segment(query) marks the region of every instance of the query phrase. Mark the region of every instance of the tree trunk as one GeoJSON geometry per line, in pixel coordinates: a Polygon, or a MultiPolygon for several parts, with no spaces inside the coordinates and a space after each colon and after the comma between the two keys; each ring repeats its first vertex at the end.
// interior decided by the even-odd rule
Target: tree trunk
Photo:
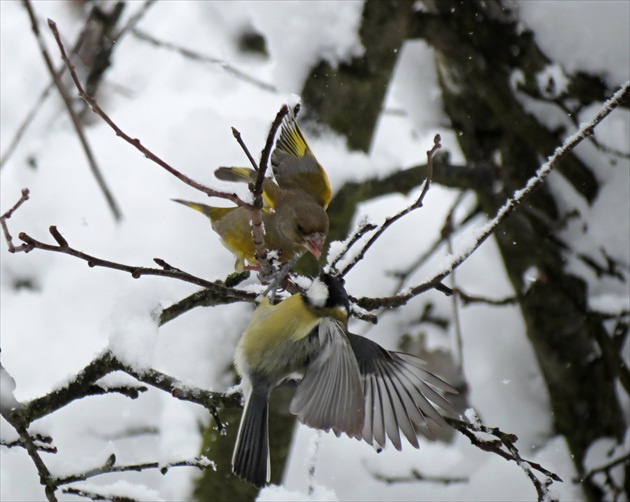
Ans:
{"type": "MultiPolygon", "coordinates": [[[[544,186],[529,199],[524,209],[511,216],[495,235],[507,271],[519,301],[527,331],[548,388],[556,432],[565,435],[579,474],[585,473],[583,463],[588,447],[602,437],[622,437],[625,427],[615,388],[615,374],[607,358],[601,356],[593,330],[606,332],[602,323],[593,319],[587,304],[587,283],[565,271],[564,249],[554,234],[563,225],[553,195],[544,186]],[[530,287],[525,278],[534,270],[537,278],[530,287]]],[[[527,75],[537,72],[546,59],[536,46],[531,33],[522,33],[502,2],[470,2],[447,1],[432,2],[430,13],[417,13],[414,32],[435,48],[445,110],[450,118],[465,156],[472,163],[502,159],[494,165],[494,179],[483,189],[475,190],[482,207],[489,216],[493,216],[509,195],[535,173],[541,157],[550,155],[561,139],[524,110],[510,87],[510,72],[518,68],[527,75]]],[[[591,203],[596,196],[600,187],[592,171],[575,156],[570,154],[558,167],[568,182],[591,203]]],[[[591,482],[583,484],[589,500],[600,500],[604,494],[591,482]]],[[[598,88],[589,95],[598,95],[598,88]]]]}

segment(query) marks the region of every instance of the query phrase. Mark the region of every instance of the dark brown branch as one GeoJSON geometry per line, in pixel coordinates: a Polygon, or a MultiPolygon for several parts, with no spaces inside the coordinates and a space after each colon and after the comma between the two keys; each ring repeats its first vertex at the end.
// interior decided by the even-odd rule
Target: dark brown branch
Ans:
{"type": "Polygon", "coordinates": [[[470,481],[469,478],[463,477],[435,476],[425,475],[416,469],[412,469],[408,476],[388,476],[378,473],[372,473],[372,477],[389,485],[393,484],[406,483],[427,482],[447,485],[461,483],[466,483],[470,481]]]}
{"type": "MultiPolygon", "coordinates": [[[[35,434],[31,436],[32,440],[36,447],[38,451],[54,454],[58,452],[57,448],[51,445],[53,441],[50,436],[44,436],[40,434],[35,434]]],[[[20,439],[13,441],[7,441],[0,439],[0,445],[10,448],[18,447],[25,448],[24,444],[20,439]]]]}
{"type": "Polygon", "coordinates": [[[41,484],[45,487],[45,494],[49,502],[56,502],[57,498],[55,494],[56,488],[53,478],[48,468],[39,454],[39,449],[28,432],[28,425],[26,421],[19,412],[20,407],[11,411],[3,407],[0,411],[3,418],[15,429],[19,436],[20,441],[34,464],[37,470],[41,484]]]}
{"type": "Polygon", "coordinates": [[[29,189],[27,188],[22,189],[22,190],[20,199],[7,211],[0,217],[0,222],[8,247],[9,253],[22,252],[27,252],[31,249],[28,245],[24,244],[17,247],[13,245],[12,237],[10,233],[6,222],[21,205],[29,199],[29,189]]]}
{"type": "Polygon", "coordinates": [[[133,28],[132,33],[140,40],[145,41],[157,47],[176,52],[188,59],[199,62],[218,66],[227,73],[243,81],[247,82],[256,86],[263,90],[271,92],[277,92],[277,89],[272,85],[255,78],[239,70],[223,60],[202,54],[166,41],[160,40],[148,33],[137,28],[133,28]]]}
{"type": "Polygon", "coordinates": [[[630,82],[626,82],[601,108],[594,118],[580,127],[578,131],[567,138],[538,170],[535,176],[531,178],[522,189],[515,192],[497,212],[494,218],[487,223],[482,229],[473,245],[458,255],[453,257],[451,263],[432,278],[421,284],[412,288],[406,293],[389,297],[375,298],[362,298],[356,303],[361,307],[370,310],[382,307],[394,308],[405,304],[411,299],[420,294],[441,284],[442,280],[463,263],[473,253],[495,232],[496,228],[527,200],[532,193],[543,184],[550,172],[554,170],[566,155],[570,153],[575,147],[592,134],[597,126],[624,101],[630,98],[630,82]]]}
{"type": "Polygon", "coordinates": [[[123,502],[138,502],[137,499],[133,499],[129,497],[121,495],[107,495],[93,491],[90,491],[71,487],[62,489],[63,493],[71,494],[89,499],[92,501],[123,502]]]}
{"type": "MultiPolygon", "coordinates": [[[[31,22],[31,28],[37,40],[39,47],[47,68],[70,116],[73,126],[81,144],[89,164],[91,171],[106,199],[108,205],[116,221],[120,221],[122,217],[119,207],[104,179],[84,133],[82,123],[72,107],[72,101],[61,81],[60,77],[60,73],[55,70],[53,63],[44,43],[39,27],[37,19],[29,0],[23,0],[31,22]]],[[[69,59],[65,62],[69,63],[69,59]]]]}
{"type": "Polygon", "coordinates": [[[44,396],[34,399],[11,411],[12,415],[19,416],[21,421],[27,426],[33,422],[58,410],[76,400],[92,394],[97,381],[106,375],[120,370],[141,382],[164,391],[181,400],[189,401],[200,405],[214,413],[215,407],[241,407],[240,393],[228,395],[190,386],[164,373],[151,369],[139,370],[125,364],[109,351],[105,352],[91,362],[66,385],[49,393],[44,396]]]}
{"type": "Polygon", "coordinates": [[[550,480],[562,482],[562,479],[556,474],[546,469],[538,463],[529,460],[523,459],[515,445],[518,438],[515,434],[506,433],[495,427],[488,427],[479,422],[475,423],[466,422],[451,418],[446,418],[446,421],[453,427],[468,438],[474,446],[483,450],[494,453],[509,461],[514,461],[524,470],[534,486],[537,492],[539,502],[552,500],[549,490],[550,481],[542,481],[532,472],[535,470],[541,473],[550,480]],[[476,433],[482,433],[494,436],[497,440],[489,440],[478,437],[476,433]]]}
{"type": "Polygon", "coordinates": [[[134,279],[148,275],[155,276],[170,277],[203,287],[223,296],[229,304],[234,301],[254,301],[256,295],[224,286],[198,277],[181,270],[170,267],[160,269],[128,265],[99,258],[80,251],[71,247],[61,235],[55,226],[50,226],[50,233],[56,240],[58,245],[47,244],[37,240],[23,232],[19,234],[19,238],[27,245],[25,251],[38,249],[70,255],[87,262],[89,267],[101,267],[124,271],[130,273],[134,279]]]}
{"type": "Polygon", "coordinates": [[[270,128],[265,145],[261,153],[260,160],[258,164],[256,181],[253,187],[250,187],[253,197],[252,228],[252,237],[254,241],[256,252],[256,257],[261,266],[261,276],[265,278],[271,275],[272,271],[271,265],[267,259],[267,250],[264,244],[264,236],[262,228],[262,215],[263,201],[262,197],[264,181],[275,138],[284,118],[289,112],[288,106],[283,105],[277,114],[270,128]]]}
{"type": "Polygon", "coordinates": [[[95,114],[101,117],[114,131],[118,137],[119,136],[138,150],[147,158],[152,161],[189,186],[202,192],[211,197],[223,198],[231,201],[239,206],[251,209],[252,206],[239,198],[236,194],[217,191],[193,180],[168,164],[154,153],[143,145],[138,138],[133,138],[127,134],[101,109],[96,100],[86,93],[76,73],[75,67],[69,60],[62,42],[57,28],[55,22],[49,19],[48,23],[59,48],[63,60],[68,68],[73,81],[78,91],[80,97],[85,100],[95,114]]]}
{"type": "Polygon", "coordinates": [[[104,474],[110,473],[131,472],[140,472],[146,470],[159,469],[162,474],[166,474],[170,468],[185,466],[196,467],[202,470],[206,468],[213,468],[215,464],[204,457],[197,457],[192,459],[162,463],[156,462],[149,462],[134,464],[120,465],[116,465],[116,457],[113,453],[102,466],[91,469],[85,472],[55,479],[55,484],[58,486],[79,481],[84,481],[90,478],[104,474]]]}
{"type": "Polygon", "coordinates": [[[434,145],[427,153],[427,163],[428,167],[427,176],[422,190],[417,200],[412,204],[395,215],[386,219],[383,223],[374,233],[355,258],[341,272],[341,276],[345,276],[358,262],[362,260],[368,250],[385,231],[390,226],[404,216],[414,210],[422,207],[424,199],[430,187],[431,181],[433,174],[433,158],[437,150],[441,148],[441,139],[439,134],[434,137],[434,145]]]}
{"type": "MultiPolygon", "coordinates": [[[[161,310],[159,324],[161,326],[183,314],[197,307],[222,305],[232,303],[239,300],[226,298],[223,294],[208,289],[204,289],[194,293],[174,304],[161,310]]],[[[244,271],[239,273],[234,273],[227,277],[224,282],[216,281],[217,284],[222,285],[226,287],[233,288],[249,277],[250,271],[244,271]]]]}
{"type": "Polygon", "coordinates": [[[463,303],[465,305],[479,303],[496,306],[513,305],[517,303],[517,299],[515,296],[511,296],[498,299],[494,299],[486,297],[467,294],[459,288],[452,288],[447,286],[442,283],[440,283],[434,288],[448,296],[452,296],[456,294],[463,303]]]}
{"type": "MultiPolygon", "coordinates": [[[[29,111],[14,134],[8,146],[0,159],[0,169],[4,166],[17,147],[23,136],[52,90],[56,86],[53,79],[40,94],[33,106],[29,111]]],[[[129,19],[125,26],[109,39],[116,41],[116,46],[119,46],[123,35],[134,27],[146,13],[148,9],[156,0],[146,0],[143,6],[133,15],[129,19]]],[[[71,50],[71,54],[74,55],[80,50],[94,13],[100,7],[96,4],[87,18],[75,45],[71,50]]],[[[60,79],[66,70],[66,66],[62,63],[61,67],[55,72],[60,79]]],[[[114,48],[113,43],[110,48],[114,48]]]]}

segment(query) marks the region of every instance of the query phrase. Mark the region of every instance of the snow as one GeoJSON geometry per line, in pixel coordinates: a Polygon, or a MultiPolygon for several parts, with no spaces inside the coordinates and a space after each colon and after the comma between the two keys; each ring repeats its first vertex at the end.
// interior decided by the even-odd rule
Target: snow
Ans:
{"type": "Polygon", "coordinates": [[[256,499],[259,502],[272,502],[270,501],[280,502],[284,501],[289,502],[335,502],[339,500],[334,491],[322,486],[316,484],[313,488],[312,493],[306,493],[298,491],[291,491],[276,485],[270,485],[262,490],[256,499]]]}
{"type": "MultiPolygon", "coordinates": [[[[237,127],[255,157],[264,144],[270,123],[282,104],[298,102],[296,95],[314,62],[323,57],[334,66],[362,52],[358,34],[362,2],[158,2],[138,25],[144,32],[218,59],[218,63],[198,63],[127,34],[120,41],[99,102],[123,130],[175,167],[201,183],[247,196],[247,188],[217,181],[211,173],[220,165],[249,165],[229,128],[237,127]],[[244,29],[265,33],[270,59],[238,52],[235,42],[244,29]],[[261,87],[225,70],[227,64],[269,85],[261,87]]],[[[225,392],[235,383],[229,371],[235,346],[250,318],[254,306],[242,304],[196,309],[158,328],[156,320],[159,311],[200,289],[190,284],[157,277],[132,278],[128,273],[94,267],[68,256],[40,251],[10,254],[1,246],[0,284],[2,349],[1,404],[27,401],[62,386],[107,347],[136,370],[152,367],[191,385],[225,392]],[[32,288],[14,289],[15,282],[31,281],[32,288]]],[[[1,170],[1,212],[16,202],[23,187],[31,189],[31,198],[7,221],[17,244],[20,231],[52,244],[48,228],[54,224],[73,247],[90,254],[131,265],[154,267],[155,256],[204,279],[224,279],[235,263],[203,217],[170,202],[173,197],[206,202],[202,196],[141,155],[95,116],[86,132],[104,176],[125,215],[121,224],[115,224],[89,169],[58,97],[45,102],[14,154],[1,170]]],[[[514,463],[478,450],[458,433],[448,442],[422,440],[419,451],[405,445],[401,453],[387,447],[380,455],[364,443],[298,426],[283,485],[263,489],[258,500],[532,500],[536,492],[523,471],[514,463]],[[465,478],[467,482],[403,482],[388,484],[372,475],[406,477],[415,469],[427,476],[465,478]]],[[[470,388],[468,402],[486,424],[517,434],[521,456],[559,474],[565,483],[553,483],[551,492],[562,500],[582,499],[565,439],[554,436],[547,394],[518,309],[474,304],[461,309],[463,370],[470,388]]],[[[60,453],[42,456],[54,474],[66,474],[100,466],[115,452],[118,465],[197,457],[201,441],[200,424],[208,424],[207,410],[151,388],[134,401],[119,395],[89,397],[35,423],[32,430],[53,436],[60,453]]],[[[348,151],[344,139],[325,129],[317,135],[305,131],[309,144],[327,170],[334,191],[347,181],[386,176],[399,168],[424,163],[434,135],[439,132],[453,162],[463,160],[442,110],[431,48],[415,40],[404,45],[369,154],[348,151]]],[[[605,259],[600,247],[627,270],[630,245],[630,169],[627,158],[601,152],[587,141],[576,151],[603,183],[601,193],[590,207],[555,171],[545,180],[566,213],[576,207],[580,216],[569,220],[561,236],[576,253],[567,256],[568,269],[589,281],[589,304],[598,311],[615,313],[628,308],[629,287],[611,278],[598,278],[577,256],[580,252],[605,259]]],[[[628,80],[628,2],[527,2],[518,3],[523,25],[536,30],[541,46],[556,63],[540,74],[541,85],[552,75],[561,90],[564,76],[581,69],[602,73],[612,86],[628,80]]],[[[489,223],[478,217],[456,237],[451,255],[443,245],[402,283],[388,273],[407,269],[436,239],[458,193],[433,184],[422,207],[393,224],[346,277],[351,296],[385,296],[412,287],[470,252],[489,223]]],[[[12,135],[49,81],[20,3],[0,1],[1,115],[0,153],[4,155],[12,135]]],[[[351,328],[389,348],[396,348],[401,332],[422,340],[427,349],[451,348],[454,332],[417,323],[429,303],[436,317],[452,319],[452,300],[433,290],[394,312],[383,313],[376,327],[353,319],[351,328]]],[[[145,500],[180,500],[189,498],[198,469],[178,466],[162,476],[158,471],[102,476],[73,487],[145,500]]],[[[457,286],[470,293],[496,298],[513,295],[492,237],[457,269],[457,286]]],[[[0,500],[46,500],[34,466],[22,449],[1,447],[0,454],[0,500]]],[[[55,19],[65,41],[75,40],[82,18],[69,1],[33,3],[44,29],[46,17],[55,19]]],[[[616,109],[596,130],[597,142],[615,150],[629,152],[630,112],[616,109]]],[[[361,204],[353,228],[365,220],[378,223],[418,199],[419,191],[403,195],[390,195],[361,204]]],[[[611,460],[612,441],[603,440],[589,450],[588,465],[594,467],[611,460]]],[[[549,124],[571,125],[559,112],[539,107],[534,112],[549,124]]],[[[109,386],[134,382],[131,378],[114,373],[99,382],[109,386]]],[[[590,121],[601,105],[594,104],[579,115],[579,122],[590,121]]],[[[60,63],[52,37],[43,29],[46,42],[56,64],[60,63]]],[[[458,220],[476,203],[470,196],[455,213],[458,220]]],[[[4,439],[16,438],[13,429],[2,419],[0,435],[4,439]]],[[[345,266],[370,236],[369,232],[342,261],[345,266]]],[[[262,290],[253,277],[241,287],[258,293],[262,290]]],[[[126,20],[142,5],[130,2],[124,13],[126,20]]],[[[344,247],[333,243],[329,260],[344,247]]],[[[534,280],[538,271],[529,269],[524,275],[534,280]]]]}
{"type": "Polygon", "coordinates": [[[309,288],[307,289],[306,294],[310,304],[316,307],[323,307],[326,303],[329,297],[329,293],[327,285],[319,278],[315,278],[309,288]]]}
{"type": "Polygon", "coordinates": [[[583,69],[596,74],[602,73],[611,86],[619,85],[630,78],[630,69],[627,63],[630,59],[630,44],[628,44],[628,20],[630,16],[630,3],[623,1],[611,0],[589,1],[543,0],[521,0],[517,1],[519,18],[525,26],[536,33],[538,43],[547,56],[561,64],[565,71],[572,73],[583,69]],[[559,29],[559,20],[565,29],[559,29]]]}

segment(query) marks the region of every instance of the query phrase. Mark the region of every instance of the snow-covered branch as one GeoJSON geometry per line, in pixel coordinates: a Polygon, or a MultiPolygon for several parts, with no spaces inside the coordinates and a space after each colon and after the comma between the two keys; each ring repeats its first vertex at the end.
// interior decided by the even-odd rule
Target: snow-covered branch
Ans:
{"type": "Polygon", "coordinates": [[[356,302],[360,307],[371,310],[383,307],[391,308],[403,305],[416,296],[427,291],[441,286],[443,279],[468,259],[495,231],[514,211],[521,207],[530,195],[543,184],[549,174],[556,168],[563,158],[585,139],[592,135],[596,127],[603,121],[622,103],[630,98],[630,80],[617,90],[611,98],[604,103],[596,115],[590,121],[583,123],[579,129],[567,138],[539,168],[534,176],[528,180],[524,187],[513,194],[497,212],[493,218],[468,237],[470,244],[457,254],[449,257],[439,271],[423,283],[410,288],[404,293],[390,297],[374,298],[361,298],[356,302]]]}

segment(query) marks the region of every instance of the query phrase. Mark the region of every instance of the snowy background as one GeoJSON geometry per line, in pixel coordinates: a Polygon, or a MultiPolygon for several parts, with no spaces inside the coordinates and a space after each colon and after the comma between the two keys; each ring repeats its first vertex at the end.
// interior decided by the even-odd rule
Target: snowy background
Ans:
{"type": "MultiPolygon", "coordinates": [[[[254,154],[261,149],[275,113],[300,90],[311,66],[322,57],[335,62],[362,52],[356,31],[360,21],[362,2],[255,2],[158,2],[137,26],[152,35],[224,61],[276,89],[271,91],[236,77],[218,64],[200,64],[127,34],[114,54],[114,63],[103,84],[101,105],[125,131],[193,179],[220,189],[227,187],[211,175],[218,165],[248,165],[229,128],[237,127],[254,154]],[[266,36],[270,59],[242,54],[234,41],[248,27],[266,36]]],[[[222,392],[231,383],[224,373],[252,307],[244,304],[194,310],[158,329],[150,319],[157,306],[168,306],[199,289],[193,285],[151,276],[136,280],[115,270],[93,269],[69,256],[39,251],[10,255],[3,244],[0,283],[2,364],[17,381],[16,397],[23,402],[60,386],[108,346],[134,365],[150,366],[197,386],[222,392]],[[32,288],[14,288],[19,281],[30,281],[32,288]]],[[[18,200],[22,187],[29,187],[32,198],[8,221],[14,237],[22,230],[38,239],[52,242],[47,227],[55,224],[72,246],[96,256],[133,265],[153,266],[153,257],[210,280],[225,278],[235,262],[202,217],[168,199],[205,200],[116,136],[96,117],[86,132],[102,171],[125,216],[122,224],[115,224],[89,169],[60,99],[50,97],[1,173],[1,212],[18,200]]],[[[298,427],[283,488],[267,487],[261,500],[308,498],[308,472],[314,441],[320,441],[315,463],[317,488],[312,500],[532,500],[536,492],[522,470],[498,456],[478,451],[459,433],[451,444],[422,441],[421,448],[387,449],[378,456],[367,444],[298,427]],[[386,484],[372,475],[405,476],[414,468],[426,475],[469,478],[469,482],[448,484],[425,482],[386,484]]],[[[564,439],[552,436],[547,394],[516,307],[472,306],[461,309],[464,372],[470,386],[469,400],[487,424],[517,434],[521,453],[561,476],[565,483],[554,483],[553,492],[564,500],[578,500],[582,494],[572,482],[575,474],[564,439]]],[[[120,463],[175,460],[199,455],[200,426],[209,420],[206,410],[152,389],[135,401],[119,396],[87,398],[33,424],[31,431],[51,435],[60,453],[44,457],[57,476],[101,465],[114,451],[120,463]],[[119,439],[120,433],[147,426],[160,432],[119,439]]],[[[462,160],[441,108],[431,49],[419,41],[404,46],[389,93],[385,110],[406,110],[407,114],[384,113],[369,155],[348,151],[343,139],[331,133],[306,134],[311,147],[327,171],[334,191],[347,180],[359,180],[423,162],[437,132],[455,161],[462,160]]],[[[566,70],[582,69],[603,75],[612,88],[629,79],[629,2],[526,2],[519,3],[522,22],[535,30],[542,48],[566,70]]],[[[397,282],[385,272],[404,269],[435,239],[457,192],[433,185],[422,208],[393,226],[348,277],[347,291],[355,297],[394,294],[397,282]]],[[[19,2],[0,3],[1,119],[0,151],[4,153],[16,129],[49,81],[24,9],[19,2]]],[[[595,231],[585,239],[568,227],[566,239],[580,250],[594,249],[603,238],[614,258],[629,264],[630,167],[623,161],[596,165],[603,192],[591,208],[581,207],[595,231]]],[[[105,488],[143,500],[181,500],[189,496],[197,469],[173,468],[166,476],[153,472],[101,476],[79,486],[105,488]]],[[[497,298],[512,294],[494,242],[490,239],[457,272],[458,283],[466,292],[497,298]]],[[[434,302],[441,316],[452,317],[451,301],[439,294],[426,294],[372,326],[355,320],[352,329],[392,348],[401,332],[411,333],[425,303],[434,302]]],[[[1,449],[1,500],[46,500],[35,469],[23,449],[1,449]]],[[[83,22],[69,2],[34,2],[51,53],[58,63],[56,48],[44,21],[53,18],[70,46],[83,22]]],[[[362,205],[355,224],[366,217],[378,223],[419,196],[416,190],[408,196],[387,196],[362,205]]],[[[598,130],[599,141],[629,151],[629,113],[617,110],[598,130]]],[[[629,290],[600,280],[591,299],[601,309],[629,308],[629,290]]],[[[423,327],[430,347],[453,347],[453,334],[423,327]]],[[[548,181],[569,207],[576,204],[559,177],[552,175],[548,181]]],[[[430,277],[438,256],[410,278],[410,285],[430,277]]],[[[2,419],[1,438],[12,439],[16,433],[2,419]]],[[[538,108],[532,111],[551,122],[567,122],[538,108]]],[[[587,162],[596,158],[593,148],[577,150],[587,162]]],[[[608,444],[593,452],[592,466],[600,462],[608,444]]],[[[132,1],[123,14],[128,19],[142,4],[132,1]]],[[[124,376],[109,376],[107,382],[132,381],[124,376]]],[[[458,217],[475,203],[469,195],[458,217]]],[[[576,266],[576,272],[590,279],[589,272],[576,266]]]]}

